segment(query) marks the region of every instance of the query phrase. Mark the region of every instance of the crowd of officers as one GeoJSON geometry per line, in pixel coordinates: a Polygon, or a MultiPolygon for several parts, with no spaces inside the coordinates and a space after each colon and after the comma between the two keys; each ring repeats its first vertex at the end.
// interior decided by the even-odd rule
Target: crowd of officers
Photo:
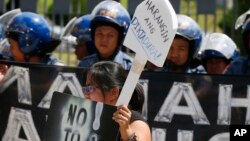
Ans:
{"type": "MultiPolygon", "coordinates": [[[[0,53],[1,60],[5,60],[30,63],[41,63],[51,65],[65,66],[64,62],[52,55],[52,53],[61,42],[65,42],[72,45],[75,50],[75,54],[78,60],[77,67],[84,67],[89,68],[98,62],[107,61],[111,61],[121,65],[126,70],[130,70],[133,61],[133,57],[132,53],[124,52],[127,48],[123,46],[123,41],[126,35],[130,22],[131,18],[127,10],[118,2],[109,0],[101,2],[95,7],[91,13],[82,16],[71,20],[64,29],[64,34],[58,38],[52,36],[52,30],[51,26],[43,16],[36,13],[21,11],[9,18],[8,24],[1,24],[0,33],[0,40],[1,44],[0,53]]],[[[232,39],[224,33],[203,33],[199,25],[189,16],[181,14],[177,14],[178,28],[170,48],[163,67],[158,67],[148,61],[145,67],[145,71],[164,72],[208,74],[250,74],[250,17],[249,19],[250,12],[246,11],[236,20],[235,28],[242,31],[242,39],[244,44],[244,48],[248,56],[240,56],[240,50],[232,39]]],[[[144,135],[132,127],[128,132],[120,129],[121,137],[127,139],[131,137],[130,135],[137,135],[142,139],[146,135],[145,140],[149,140],[150,136],[146,127],[144,135]]],[[[2,79],[7,71],[9,66],[2,64],[0,66],[0,79],[2,79]]],[[[86,92],[92,92],[98,87],[87,87],[86,92]]],[[[125,128],[123,124],[118,121],[120,127],[125,128]]],[[[100,64],[99,68],[105,64],[110,64],[109,63],[100,64]]],[[[136,138],[133,136],[131,140],[136,138]]],[[[126,109],[126,107],[120,107],[126,109]]],[[[144,124],[138,124],[145,126],[144,124]]]]}

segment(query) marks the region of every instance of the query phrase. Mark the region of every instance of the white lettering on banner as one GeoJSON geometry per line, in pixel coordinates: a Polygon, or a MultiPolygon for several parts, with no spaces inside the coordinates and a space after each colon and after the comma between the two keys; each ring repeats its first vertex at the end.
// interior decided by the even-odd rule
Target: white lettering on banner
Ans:
{"type": "Polygon", "coordinates": [[[0,94],[4,91],[12,84],[16,81],[17,81],[17,85],[18,99],[19,103],[28,104],[28,105],[32,105],[31,87],[30,85],[29,68],[20,67],[16,66],[11,66],[13,67],[10,67],[6,74],[4,78],[0,83],[0,94]]]}
{"type": "Polygon", "coordinates": [[[166,136],[167,130],[163,128],[154,128],[153,126],[152,131],[152,141],[166,141],[166,136]]]}
{"type": "MultiPolygon", "coordinates": [[[[154,120],[157,122],[166,122],[171,123],[174,114],[183,115],[187,115],[192,117],[194,124],[206,125],[210,124],[206,116],[203,111],[194,91],[190,83],[178,82],[174,82],[171,88],[166,97],[164,102],[161,107],[154,120]],[[184,99],[188,105],[183,106],[178,104],[184,99]]],[[[232,93],[233,85],[229,84],[220,84],[218,87],[218,110],[217,125],[231,125],[231,107],[242,107],[246,108],[246,113],[245,124],[250,124],[250,86],[247,86],[247,94],[246,98],[240,98],[232,97],[232,93]]],[[[20,138],[17,134],[19,134],[22,127],[27,138],[32,138],[29,140],[36,141],[40,141],[40,140],[33,122],[32,116],[29,110],[22,109],[18,108],[11,108],[8,124],[5,130],[5,133],[2,140],[5,141],[11,137],[14,138],[13,135],[14,135],[20,138]]],[[[16,82],[18,88],[17,92],[19,101],[17,102],[25,104],[31,105],[32,101],[31,84],[29,76],[29,69],[27,68],[12,66],[7,73],[3,81],[0,82],[0,94],[4,93],[5,90],[16,82]]],[[[76,96],[83,96],[81,88],[79,81],[74,73],[66,73],[60,72],[53,82],[47,93],[39,105],[41,104],[42,108],[50,108],[43,105],[50,105],[51,98],[54,91],[59,91],[63,92],[67,87],[71,90],[72,94],[76,96]]],[[[152,127],[157,130],[151,130],[156,136],[152,136],[155,140],[155,141],[159,138],[167,137],[166,136],[167,129],[158,130],[160,128],[156,128],[152,127]]],[[[69,128],[64,128],[65,133],[69,133],[67,139],[70,140],[70,139],[77,140],[79,137],[78,133],[73,131],[68,129],[69,128]]],[[[76,113],[75,117],[80,117],[76,120],[79,125],[83,124],[83,112],[78,112],[79,116],[76,113]]],[[[99,128],[100,122],[98,117],[96,117],[95,122],[89,126],[91,129],[91,125],[94,130],[99,128]]],[[[212,141],[217,139],[224,137],[224,135],[218,134],[209,140],[212,141]]],[[[96,111],[95,115],[100,115],[100,109],[96,107],[96,111]]],[[[98,139],[97,135],[94,134],[90,135],[92,139],[98,139]]],[[[183,137],[187,135],[183,133],[179,133],[183,137]]],[[[135,27],[140,25],[138,23],[135,27]]],[[[79,133],[82,137],[82,133],[79,133]]],[[[228,136],[228,133],[224,134],[228,136]]],[[[134,20],[134,25],[136,22],[134,20]]]]}
{"type": "Polygon", "coordinates": [[[228,125],[230,124],[231,114],[231,100],[230,100],[232,96],[232,85],[220,85],[219,90],[219,100],[218,117],[217,124],[222,125],[228,125]]]}
{"type": "Polygon", "coordinates": [[[230,140],[230,136],[229,132],[222,132],[224,133],[219,133],[210,138],[209,141],[229,141],[230,140]]]}
{"type": "Polygon", "coordinates": [[[245,98],[232,98],[232,85],[226,85],[220,84],[219,87],[219,100],[218,113],[218,117],[217,124],[220,125],[230,125],[231,113],[231,108],[234,107],[246,107],[247,111],[246,113],[246,117],[245,124],[249,125],[250,123],[250,86],[247,86],[247,97],[245,98]]]}
{"type": "Polygon", "coordinates": [[[196,124],[208,125],[210,124],[200,105],[198,100],[192,87],[190,83],[188,83],[174,82],[174,83],[168,95],[159,111],[154,120],[156,121],[163,122],[171,122],[174,115],[174,114],[185,115],[189,115],[193,118],[193,122],[196,124]],[[187,103],[187,106],[184,106],[178,105],[180,102],[183,96],[187,103]]]}
{"type": "MultiPolygon", "coordinates": [[[[17,89],[19,103],[28,104],[28,105],[32,105],[32,98],[30,81],[29,72],[29,68],[20,67],[16,66],[11,66],[4,78],[0,83],[0,94],[4,92],[8,87],[16,81],[17,81],[17,85],[18,91],[17,89]]],[[[44,108],[49,108],[51,99],[54,91],[57,91],[62,92],[68,87],[74,96],[83,97],[83,93],[81,87],[81,85],[76,76],[75,73],[64,73],[60,72],[54,81],[49,90],[45,96],[42,100],[39,105],[39,107],[44,108]]]]}
{"type": "Polygon", "coordinates": [[[54,92],[55,91],[62,92],[68,87],[70,90],[73,96],[83,97],[83,93],[81,87],[81,85],[78,80],[75,74],[76,73],[66,73],[60,72],[54,81],[49,90],[41,101],[38,106],[42,108],[44,108],[49,109],[52,96],[54,92]]]}
{"type": "Polygon", "coordinates": [[[12,107],[10,113],[8,121],[7,128],[2,139],[2,141],[19,141],[24,140],[19,137],[20,132],[22,128],[23,128],[26,138],[27,136],[27,141],[40,141],[40,139],[34,124],[31,112],[30,110],[25,110],[18,108],[12,107]]]}
{"type": "Polygon", "coordinates": [[[147,54],[150,59],[152,55],[155,61],[156,59],[163,55],[161,54],[163,53],[161,53],[157,50],[156,49],[152,43],[151,42],[149,38],[146,34],[146,33],[140,24],[138,19],[136,18],[138,17],[133,17],[132,21],[131,22],[130,26],[133,27],[132,30],[135,35],[135,36],[147,54]]]}
{"type": "MultiPolygon", "coordinates": [[[[158,128],[152,127],[152,141],[166,141],[167,130],[162,128],[158,128]]],[[[191,130],[178,130],[177,133],[178,134],[177,137],[177,141],[193,141],[194,132],[191,130]]],[[[219,133],[213,136],[208,140],[210,141],[229,141],[230,135],[228,132],[222,132],[224,133],[219,133]]],[[[171,136],[173,136],[172,134],[171,136]]]]}
{"type": "Polygon", "coordinates": [[[193,131],[185,130],[178,130],[178,141],[193,141],[193,131]]]}
{"type": "Polygon", "coordinates": [[[148,8],[147,8],[153,16],[155,21],[156,21],[159,26],[159,27],[161,34],[162,38],[164,38],[164,40],[162,41],[167,42],[169,40],[167,26],[166,22],[165,24],[161,15],[158,15],[161,13],[157,7],[156,9],[156,6],[152,3],[154,2],[150,0],[146,0],[148,1],[145,3],[148,8]]]}

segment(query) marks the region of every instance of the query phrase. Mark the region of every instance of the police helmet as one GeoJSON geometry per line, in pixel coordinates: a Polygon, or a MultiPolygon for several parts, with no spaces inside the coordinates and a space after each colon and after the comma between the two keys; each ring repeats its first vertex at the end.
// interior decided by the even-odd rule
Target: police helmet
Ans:
{"type": "Polygon", "coordinates": [[[243,44],[248,54],[250,55],[249,39],[250,27],[250,8],[249,10],[242,14],[238,17],[235,23],[235,28],[236,30],[240,28],[242,32],[242,34],[243,44]]]}
{"type": "Polygon", "coordinates": [[[106,0],[101,2],[97,5],[96,5],[91,14],[93,18],[91,22],[91,34],[92,38],[94,37],[94,33],[97,26],[104,25],[108,25],[112,26],[118,30],[120,34],[119,38],[119,42],[120,44],[123,40],[125,36],[129,26],[130,22],[130,16],[127,10],[118,2],[111,0],[106,0]]]}
{"type": "Polygon", "coordinates": [[[77,38],[78,41],[82,41],[82,40],[86,42],[89,41],[91,41],[91,32],[90,34],[91,28],[90,30],[91,15],[89,14],[82,16],[77,19],[74,24],[73,28],[71,32],[71,35],[77,38]]]}
{"type": "Polygon", "coordinates": [[[195,56],[198,50],[199,50],[202,39],[202,33],[200,27],[193,19],[188,16],[181,14],[177,14],[178,27],[177,30],[176,34],[185,38],[192,42],[191,49],[191,54],[189,54],[193,57],[195,57],[194,54],[195,56]]]}
{"type": "Polygon", "coordinates": [[[204,48],[204,50],[202,50],[201,57],[202,61],[205,61],[206,59],[213,58],[224,58],[230,61],[235,59],[237,58],[239,54],[239,50],[236,45],[234,41],[229,37],[225,34],[221,33],[211,33],[206,36],[206,37],[203,44],[202,45],[204,48]]]}
{"type": "Polygon", "coordinates": [[[14,16],[8,24],[6,31],[6,36],[15,40],[18,42],[20,49],[24,54],[35,54],[41,52],[42,52],[44,46],[51,41],[51,29],[47,21],[41,16],[35,13],[29,12],[22,12],[14,16]]]}

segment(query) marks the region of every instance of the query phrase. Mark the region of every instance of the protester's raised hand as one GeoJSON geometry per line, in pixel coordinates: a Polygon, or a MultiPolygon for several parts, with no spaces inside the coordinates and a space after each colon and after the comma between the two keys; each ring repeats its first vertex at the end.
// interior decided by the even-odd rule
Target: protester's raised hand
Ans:
{"type": "Polygon", "coordinates": [[[121,138],[124,140],[128,140],[133,132],[131,128],[130,128],[131,112],[126,105],[122,105],[117,107],[117,111],[113,114],[113,120],[119,124],[119,129],[121,134],[121,138]]]}

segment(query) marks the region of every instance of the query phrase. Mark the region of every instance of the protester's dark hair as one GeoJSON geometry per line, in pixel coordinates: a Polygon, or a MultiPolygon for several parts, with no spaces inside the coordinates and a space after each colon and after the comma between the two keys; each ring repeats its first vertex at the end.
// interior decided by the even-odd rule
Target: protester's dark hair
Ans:
{"type": "MultiPolygon", "coordinates": [[[[127,72],[120,64],[110,61],[101,61],[92,65],[89,69],[87,73],[87,74],[93,82],[95,86],[96,86],[102,90],[102,91],[106,91],[116,87],[120,88],[120,92],[126,80],[127,76],[127,72]]],[[[144,101],[144,94],[143,87],[138,83],[132,96],[129,105],[132,111],[133,110],[141,112],[142,110],[143,105],[144,101]]]]}
{"type": "Polygon", "coordinates": [[[131,106],[131,109],[139,112],[142,113],[143,106],[145,99],[143,86],[139,83],[138,82],[131,98],[130,103],[129,101],[129,106],[131,106]]]}
{"type": "Polygon", "coordinates": [[[127,73],[123,68],[122,66],[117,63],[106,61],[101,61],[92,65],[89,69],[87,75],[90,76],[90,79],[93,80],[94,85],[98,87],[102,90],[104,91],[109,90],[116,87],[122,88],[126,79],[127,75],[127,73]]]}

